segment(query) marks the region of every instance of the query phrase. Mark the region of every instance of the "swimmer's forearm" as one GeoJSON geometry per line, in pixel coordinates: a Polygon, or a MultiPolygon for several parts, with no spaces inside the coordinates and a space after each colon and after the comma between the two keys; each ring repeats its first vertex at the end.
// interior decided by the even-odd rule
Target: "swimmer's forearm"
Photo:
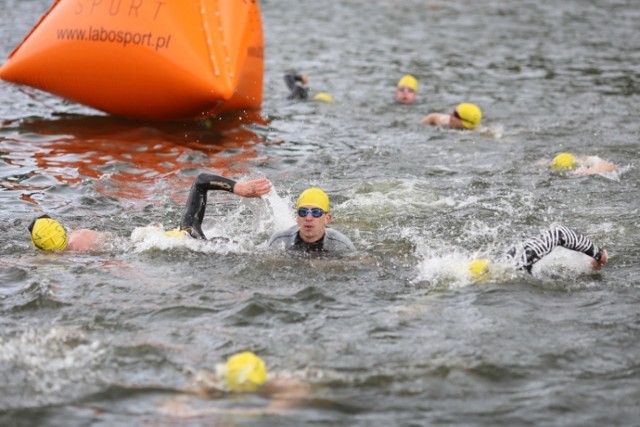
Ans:
{"type": "Polygon", "coordinates": [[[204,173],[200,173],[196,179],[196,185],[198,188],[198,190],[218,190],[227,191],[233,193],[236,182],[234,180],[220,176],[212,174],[204,173]]]}

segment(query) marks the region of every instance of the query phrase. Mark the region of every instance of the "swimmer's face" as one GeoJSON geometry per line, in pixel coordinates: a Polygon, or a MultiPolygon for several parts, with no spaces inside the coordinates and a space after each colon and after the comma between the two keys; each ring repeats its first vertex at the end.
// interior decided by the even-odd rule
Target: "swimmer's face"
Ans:
{"type": "Polygon", "coordinates": [[[413,89],[407,86],[400,86],[396,88],[395,96],[398,103],[406,104],[410,104],[415,102],[417,94],[413,89]]]}
{"type": "MultiPolygon", "coordinates": [[[[302,240],[308,243],[312,243],[322,238],[325,232],[325,228],[329,223],[332,217],[331,213],[325,212],[319,217],[315,218],[310,210],[303,218],[297,212],[296,217],[296,222],[300,229],[299,233],[302,240]]],[[[304,205],[300,207],[310,209],[318,208],[314,206],[304,205]]]]}
{"type": "Polygon", "coordinates": [[[460,117],[456,109],[454,109],[451,113],[449,119],[449,126],[451,129],[455,129],[462,130],[466,129],[463,125],[460,117]]]}

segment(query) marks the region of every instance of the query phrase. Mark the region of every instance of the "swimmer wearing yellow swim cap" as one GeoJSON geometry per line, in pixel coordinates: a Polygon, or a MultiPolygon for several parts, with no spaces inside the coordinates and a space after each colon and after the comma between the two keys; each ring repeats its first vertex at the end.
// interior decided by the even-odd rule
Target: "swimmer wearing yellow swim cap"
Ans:
{"type": "MultiPolygon", "coordinates": [[[[537,236],[528,239],[509,248],[505,255],[506,259],[513,263],[517,270],[523,270],[531,273],[533,265],[549,254],[557,247],[562,247],[566,249],[582,253],[592,258],[591,265],[594,270],[600,270],[606,263],[608,259],[607,252],[585,236],[566,226],[557,225],[551,227],[537,236]]],[[[468,264],[469,275],[473,283],[481,283],[491,279],[491,261],[487,259],[475,259],[468,264]]]]}
{"type": "Polygon", "coordinates": [[[396,101],[401,104],[412,104],[415,102],[418,95],[418,80],[410,74],[406,74],[400,79],[396,85],[396,101]]]}
{"type": "Polygon", "coordinates": [[[481,123],[482,117],[482,113],[480,109],[477,105],[470,103],[461,103],[449,114],[431,113],[422,119],[420,123],[432,125],[447,127],[451,129],[464,130],[471,130],[476,128],[481,123]]]}
{"type": "Polygon", "coordinates": [[[409,74],[405,75],[397,82],[395,94],[395,98],[398,103],[405,104],[410,104],[415,102],[417,97],[418,87],[418,80],[413,76],[409,74]]]}
{"type": "Polygon", "coordinates": [[[558,172],[565,173],[570,173],[576,176],[584,176],[596,174],[601,174],[616,173],[618,168],[616,164],[596,156],[583,156],[577,157],[572,154],[564,152],[555,156],[549,165],[551,169],[558,172]]]}
{"type": "Polygon", "coordinates": [[[216,373],[223,381],[227,389],[234,392],[254,392],[267,381],[267,370],[265,362],[252,352],[247,351],[235,354],[228,358],[225,364],[216,365],[216,373]]]}
{"type": "Polygon", "coordinates": [[[299,250],[307,252],[331,252],[354,251],[355,247],[348,238],[336,230],[327,227],[332,219],[329,197],[322,189],[313,187],[303,191],[298,198],[296,205],[296,225],[286,230],[278,232],[271,236],[268,246],[272,248],[280,248],[290,250],[299,250]]]}
{"type": "Polygon", "coordinates": [[[93,230],[85,229],[75,230],[68,234],[60,222],[52,219],[47,215],[42,215],[34,220],[28,227],[33,244],[37,248],[46,251],[90,251],[96,249],[99,245],[100,237],[106,233],[100,233],[93,230]]]}
{"type": "Polygon", "coordinates": [[[551,168],[557,171],[567,171],[572,170],[578,167],[579,165],[575,156],[569,153],[564,152],[557,155],[552,161],[550,165],[551,168]]]}
{"type": "MultiPolygon", "coordinates": [[[[233,193],[240,196],[250,198],[258,198],[270,192],[273,185],[266,179],[257,179],[244,182],[238,182],[219,176],[205,173],[201,173],[196,178],[191,188],[187,203],[186,209],[181,222],[180,228],[164,232],[167,237],[189,236],[200,239],[206,239],[202,230],[202,222],[205,215],[207,200],[207,191],[212,190],[221,190],[233,193]]],[[[33,245],[40,249],[47,251],[90,251],[98,248],[103,237],[109,234],[87,229],[76,230],[68,234],[63,226],[58,221],[51,219],[47,214],[35,219],[28,227],[33,245]]]]}
{"type": "Polygon", "coordinates": [[[461,103],[452,111],[451,115],[453,119],[450,123],[451,128],[459,129],[457,122],[458,120],[463,129],[473,129],[479,125],[482,118],[482,114],[480,109],[477,105],[469,103],[461,103]]]}
{"type": "Polygon", "coordinates": [[[42,215],[33,221],[28,228],[30,232],[31,239],[35,247],[42,250],[49,251],[63,251],[67,248],[68,242],[66,230],[58,221],[52,219],[47,215],[42,215]]]}
{"type": "Polygon", "coordinates": [[[490,278],[489,268],[490,262],[488,259],[474,259],[469,265],[469,272],[471,276],[474,283],[482,283],[490,278]]]}
{"type": "Polygon", "coordinates": [[[100,233],[93,230],[85,229],[74,230],[70,233],[67,232],[60,222],[52,219],[47,215],[42,215],[34,220],[28,227],[33,244],[37,248],[46,251],[89,251],[94,250],[99,246],[101,237],[107,233],[100,233]]]}
{"type": "MultiPolygon", "coordinates": [[[[258,356],[249,350],[230,356],[225,363],[215,365],[215,372],[206,369],[193,371],[189,368],[185,369],[192,372],[194,378],[185,386],[177,391],[196,395],[202,398],[220,398],[229,393],[257,393],[269,399],[267,410],[271,413],[298,406],[304,403],[311,390],[310,384],[289,374],[285,375],[268,375],[266,363],[258,356]]],[[[199,413],[199,408],[189,407],[187,402],[180,398],[179,411],[183,412],[188,406],[188,413],[194,415],[199,413]]],[[[163,409],[163,413],[174,413],[176,405],[169,400],[163,409]]],[[[211,414],[211,408],[205,408],[206,414],[211,414]]],[[[252,408],[247,408],[249,413],[255,413],[252,408]]],[[[232,413],[238,413],[238,409],[234,408],[232,413]]],[[[226,408],[221,408],[223,414],[226,408]]]]}

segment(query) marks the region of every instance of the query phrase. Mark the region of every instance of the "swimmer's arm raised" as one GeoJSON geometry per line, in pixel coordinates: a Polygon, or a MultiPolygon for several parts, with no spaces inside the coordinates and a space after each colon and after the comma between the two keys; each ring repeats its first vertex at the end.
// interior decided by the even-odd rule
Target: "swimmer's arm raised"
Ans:
{"type": "Polygon", "coordinates": [[[295,73],[289,73],[284,76],[284,78],[285,82],[290,90],[294,90],[296,86],[296,82],[299,82],[303,84],[307,84],[308,80],[307,76],[303,74],[304,75],[293,74],[295,73]]]}
{"type": "Polygon", "coordinates": [[[207,192],[210,190],[218,190],[227,191],[245,197],[259,197],[267,193],[271,190],[271,183],[265,179],[252,180],[244,183],[240,183],[228,178],[208,173],[201,173],[196,178],[191,188],[186,207],[180,226],[181,230],[189,230],[189,234],[193,237],[201,239],[206,239],[201,227],[205,215],[207,200],[207,192]]]}
{"type": "Polygon", "coordinates": [[[607,253],[594,244],[591,240],[579,233],[565,226],[560,225],[553,227],[536,237],[529,239],[522,243],[520,250],[514,247],[509,250],[507,255],[515,259],[517,268],[530,271],[533,265],[553,250],[557,246],[583,253],[593,258],[593,268],[600,269],[607,261],[607,253]]]}

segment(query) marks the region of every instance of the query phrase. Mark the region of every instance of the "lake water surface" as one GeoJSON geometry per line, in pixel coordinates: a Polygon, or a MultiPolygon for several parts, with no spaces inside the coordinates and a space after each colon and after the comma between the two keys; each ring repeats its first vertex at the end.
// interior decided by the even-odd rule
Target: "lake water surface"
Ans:
{"type": "MultiPolygon", "coordinates": [[[[266,0],[261,2],[266,47],[263,121],[213,120],[208,123],[153,123],[124,120],[30,89],[0,82],[0,236],[0,424],[8,426],[58,425],[391,426],[446,425],[637,425],[640,414],[640,267],[640,184],[637,153],[640,140],[640,7],[631,0],[506,1],[366,0],[266,0]],[[185,418],[166,410],[166,401],[191,378],[187,368],[210,369],[233,353],[247,349],[260,354],[273,374],[294,375],[313,386],[304,404],[282,413],[257,415],[249,410],[264,407],[266,399],[253,395],[187,400],[193,407],[219,410],[185,418]],[[508,246],[553,224],[564,224],[577,229],[608,250],[611,259],[600,274],[589,274],[584,259],[563,252],[541,262],[532,276],[503,269],[486,283],[473,284],[465,265],[474,257],[499,257],[508,246]],[[335,228],[350,236],[359,252],[345,257],[294,257],[265,250],[269,234],[293,223],[293,204],[300,191],[311,185],[323,187],[331,197],[335,228]],[[241,180],[268,176],[276,190],[262,200],[241,199],[224,193],[211,195],[204,227],[207,235],[229,238],[229,243],[178,242],[163,237],[153,225],[177,226],[192,178],[205,169],[241,180]],[[32,218],[47,212],[71,229],[92,228],[113,233],[104,249],[93,253],[44,254],[33,248],[26,229],[32,218]],[[618,174],[577,178],[555,174],[540,165],[561,151],[599,156],[619,164],[618,174]],[[482,106],[485,132],[457,132],[423,126],[418,121],[430,111],[447,112],[464,100],[482,106]],[[291,69],[309,74],[311,91],[329,91],[338,103],[289,102],[282,75],[291,69]],[[418,105],[393,104],[395,82],[407,72],[420,79],[418,105]]],[[[52,3],[45,0],[0,0],[0,58],[6,58],[52,3]]]]}

